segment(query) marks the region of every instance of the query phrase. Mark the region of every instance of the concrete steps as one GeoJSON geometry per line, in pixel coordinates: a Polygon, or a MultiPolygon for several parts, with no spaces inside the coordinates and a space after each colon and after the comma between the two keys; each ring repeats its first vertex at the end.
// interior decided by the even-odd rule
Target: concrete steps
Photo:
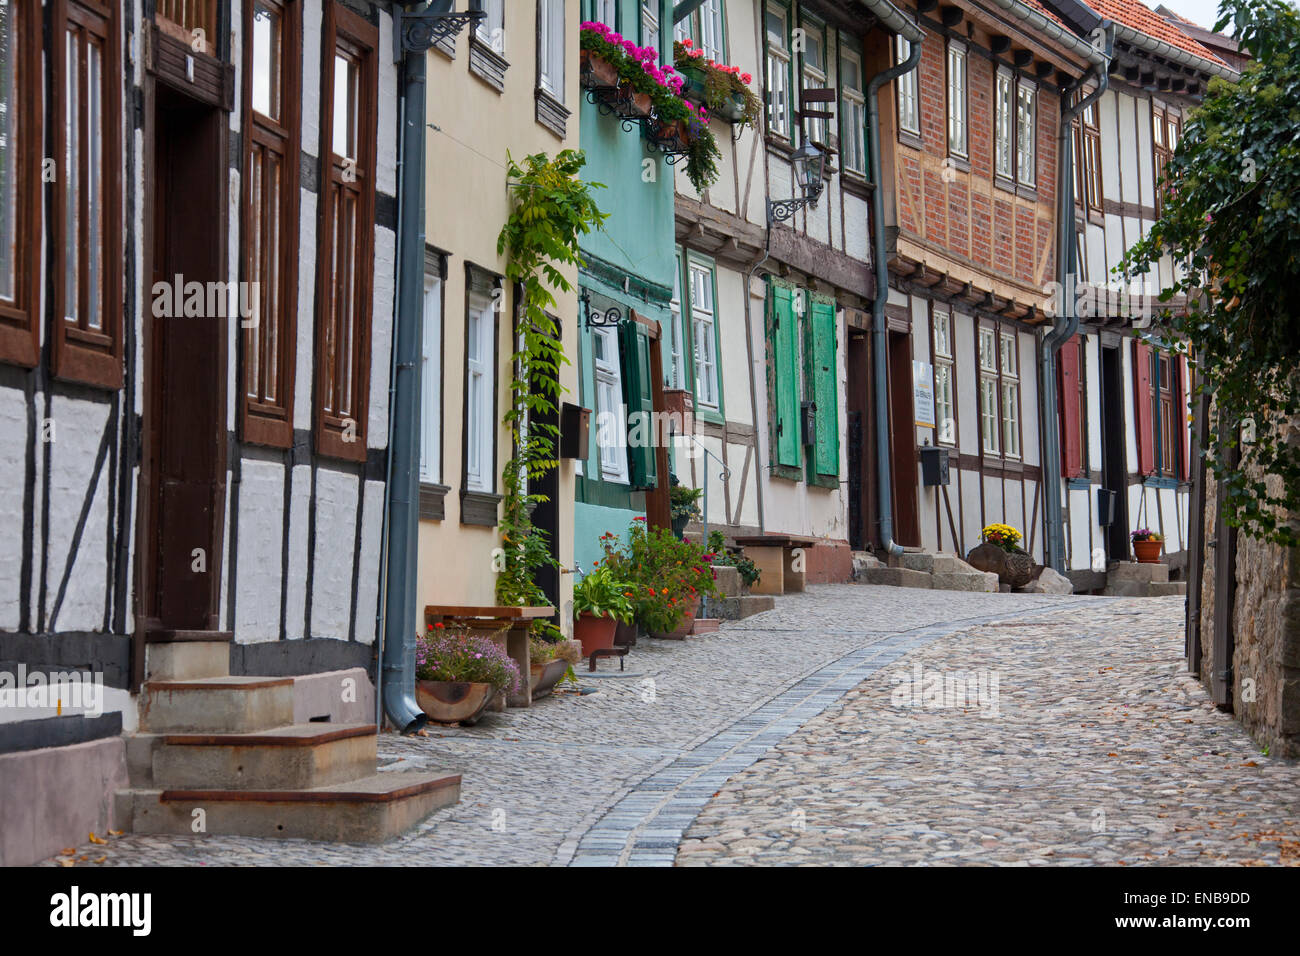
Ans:
{"type": "Polygon", "coordinates": [[[403,833],[436,809],[458,802],[461,777],[456,774],[397,771],[377,772],[377,728],[370,723],[294,722],[294,678],[230,676],[228,644],[197,641],[149,645],[139,706],[141,732],[125,737],[130,789],[117,792],[114,813],[117,828],[142,833],[184,834],[199,833],[377,843],[403,833]]]}
{"type": "Polygon", "coordinates": [[[714,633],[720,630],[721,619],[717,618],[695,618],[690,634],[695,635],[714,633]]]}
{"type": "Polygon", "coordinates": [[[1187,591],[1187,581],[1169,581],[1169,565],[1134,562],[1116,562],[1107,569],[1107,584],[1102,593],[1111,596],[1135,597],[1185,595],[1187,591]]]}
{"type": "Polygon", "coordinates": [[[735,567],[714,565],[715,583],[722,597],[708,598],[708,610],[713,617],[722,620],[738,620],[773,609],[775,605],[775,598],[770,595],[755,595],[749,594],[742,581],[739,571],[735,567]]]}
{"type": "Polygon", "coordinates": [[[907,552],[903,555],[899,566],[887,566],[874,556],[865,552],[855,552],[853,558],[853,580],[860,583],[900,587],[942,589],[985,593],[998,591],[997,575],[976,570],[957,556],[941,553],[907,552]]]}

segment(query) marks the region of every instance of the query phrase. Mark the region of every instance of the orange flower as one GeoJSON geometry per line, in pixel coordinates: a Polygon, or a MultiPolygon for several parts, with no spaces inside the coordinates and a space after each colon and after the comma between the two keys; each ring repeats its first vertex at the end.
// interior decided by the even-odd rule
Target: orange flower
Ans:
{"type": "Polygon", "coordinates": [[[665,587],[659,592],[663,595],[667,595],[669,593],[669,589],[665,587]]]}

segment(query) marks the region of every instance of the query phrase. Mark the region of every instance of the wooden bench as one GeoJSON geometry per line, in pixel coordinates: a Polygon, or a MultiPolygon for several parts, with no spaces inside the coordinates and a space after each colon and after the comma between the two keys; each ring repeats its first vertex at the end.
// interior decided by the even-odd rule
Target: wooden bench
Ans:
{"type": "Polygon", "coordinates": [[[804,591],[806,579],[803,551],[814,546],[816,539],[780,534],[767,534],[738,537],[734,539],[761,572],[760,578],[750,589],[751,593],[775,595],[804,591]]]}
{"type": "Polygon", "coordinates": [[[512,707],[527,707],[531,705],[529,631],[533,621],[554,616],[555,608],[547,606],[528,607],[520,606],[470,606],[428,605],[425,609],[426,624],[438,624],[468,627],[471,632],[488,637],[500,644],[517,665],[521,676],[521,691],[509,695],[505,703],[512,707]]]}

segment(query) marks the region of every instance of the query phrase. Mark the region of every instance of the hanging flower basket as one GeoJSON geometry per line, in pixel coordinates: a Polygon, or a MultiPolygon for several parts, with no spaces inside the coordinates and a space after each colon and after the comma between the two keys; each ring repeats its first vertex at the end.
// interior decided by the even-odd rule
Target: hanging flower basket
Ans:
{"type": "Polygon", "coordinates": [[[617,67],[604,57],[590,50],[584,49],[580,51],[580,74],[583,86],[589,88],[614,88],[620,86],[619,73],[617,67]]]}

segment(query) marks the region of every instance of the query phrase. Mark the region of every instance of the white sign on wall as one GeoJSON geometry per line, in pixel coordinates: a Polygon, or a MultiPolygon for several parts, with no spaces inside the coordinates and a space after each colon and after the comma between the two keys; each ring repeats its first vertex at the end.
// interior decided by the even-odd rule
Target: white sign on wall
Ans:
{"type": "Polygon", "coordinates": [[[920,427],[935,428],[935,409],[933,387],[933,370],[930,363],[914,359],[913,363],[915,424],[920,427]]]}

